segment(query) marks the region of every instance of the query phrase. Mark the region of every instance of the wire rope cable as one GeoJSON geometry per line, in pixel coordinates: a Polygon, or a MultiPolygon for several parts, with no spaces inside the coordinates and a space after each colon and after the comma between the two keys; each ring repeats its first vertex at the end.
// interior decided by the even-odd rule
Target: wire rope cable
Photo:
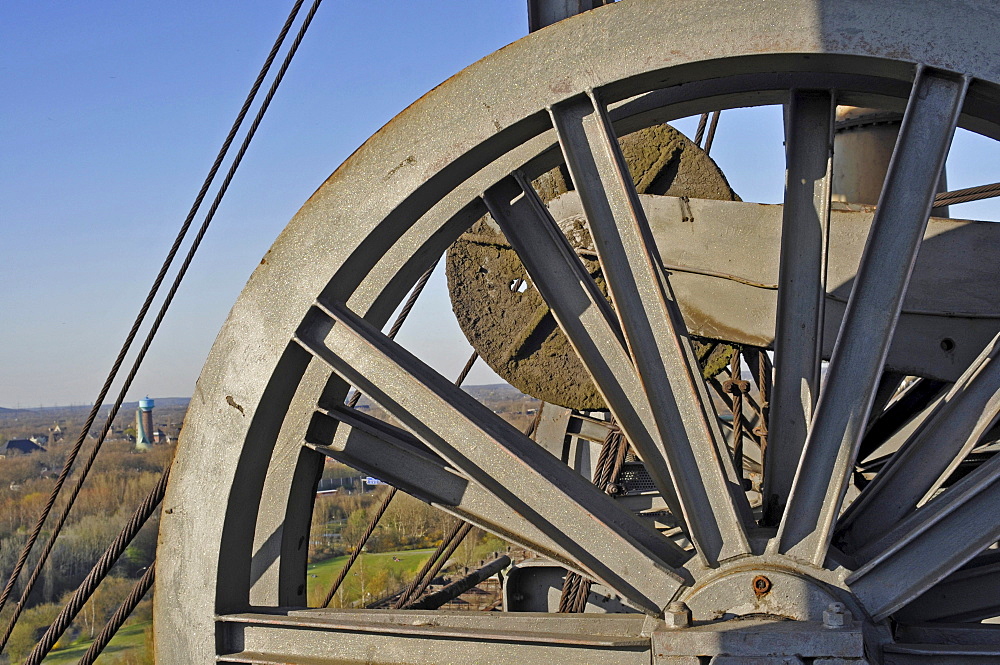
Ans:
{"type": "Polygon", "coordinates": [[[38,665],[51,649],[76,617],[79,612],[162,501],[169,477],[169,466],[163,473],[157,483],[140,505],[115,539],[98,560],[27,657],[21,665],[38,665]]]}
{"type": "Polygon", "coordinates": [[[159,289],[211,185],[283,42],[304,0],[297,0],[273,45],[202,184],[133,323],[91,410],[78,438],[70,452],[47,502],[44,507],[25,544],[0,596],[0,612],[4,608],[37,538],[62,488],[118,372],[159,289]]]}
{"type": "Polygon", "coordinates": [[[935,207],[945,206],[974,201],[1000,196],[1000,182],[997,183],[940,193],[935,197],[934,204],[935,207]]]}
{"type": "Polygon", "coordinates": [[[106,624],[76,665],[92,665],[152,586],[155,578],[155,560],[147,569],[143,575],[135,584],[129,594],[106,624]]]}
{"type": "MultiPolygon", "coordinates": [[[[104,428],[93,449],[56,526],[51,533],[46,545],[27,582],[0,644],[0,651],[4,647],[39,576],[88,473],[120,407],[191,263],[246,152],[284,76],[322,1],[314,0],[267,93],[186,256],[136,358],[132,368],[106,421],[104,428]]],[[[298,0],[295,5],[262,71],[261,79],[265,76],[304,0],[298,0]]],[[[12,573],[8,586],[12,587],[23,566],[23,562],[12,573]]],[[[27,543],[19,560],[27,560],[30,549],[27,543]]],[[[248,99],[252,102],[260,85],[255,81],[254,88],[248,99]]],[[[52,505],[62,485],[60,482],[50,498],[52,505]]],[[[32,533],[40,531],[45,519],[40,519],[32,533]]],[[[64,468],[67,476],[72,463],[69,457],[64,468]]],[[[89,430],[88,426],[81,435],[79,442],[81,445],[89,430]]],[[[47,518],[52,506],[48,504],[42,518],[47,518]]],[[[95,405],[94,414],[103,400],[103,394],[95,405]]],[[[172,247],[169,259],[171,263],[176,249],[172,247]]],[[[242,121],[240,117],[235,125],[237,130],[242,121]]],[[[227,137],[226,151],[232,138],[227,137]]],[[[241,108],[241,116],[245,114],[241,108]]]]}

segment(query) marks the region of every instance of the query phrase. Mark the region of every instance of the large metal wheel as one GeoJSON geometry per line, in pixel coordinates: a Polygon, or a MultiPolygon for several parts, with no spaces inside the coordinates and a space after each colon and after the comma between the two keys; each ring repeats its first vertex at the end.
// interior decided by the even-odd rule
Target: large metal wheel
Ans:
{"type": "MultiPolygon", "coordinates": [[[[997,599],[1000,575],[991,545],[1000,537],[1000,458],[995,458],[916,509],[989,427],[1000,383],[991,340],[1000,326],[994,297],[981,298],[963,313],[932,304],[938,279],[981,284],[995,274],[995,264],[969,276],[974,257],[941,276],[938,262],[910,277],[955,126],[1000,139],[1000,11],[989,2],[814,0],[731,3],[667,0],[622,1],[546,28],[468,68],[417,102],[365,143],[306,203],[260,263],[215,343],[192,400],[164,504],[155,597],[157,663],[500,663],[519,662],[686,663],[743,648],[730,663],[776,655],[884,662],[997,662],[1000,636],[978,625],[917,625],[926,620],[977,620],[1000,612],[997,599]],[[422,273],[487,210],[502,228],[629,440],[685,529],[690,549],[660,534],[378,331],[422,273]],[[596,580],[638,612],[618,615],[494,614],[479,616],[305,609],[305,570],[311,507],[324,446],[345,449],[400,487],[596,580]],[[615,135],[713,109],[785,103],[788,170],[784,205],[763,213],[740,202],[686,202],[710,235],[739,224],[754,225],[758,257],[774,261],[777,288],[662,269],[678,201],[639,198],[622,163],[615,135]],[[776,347],[772,423],[765,469],[766,517],[756,522],[691,354],[688,329],[700,335],[776,347]],[[834,104],[906,112],[878,208],[835,212],[832,247],[840,219],[857,237],[854,266],[845,282],[825,267],[834,104]],[[866,424],[885,368],[957,383],[949,396],[843,515],[844,501],[866,424]],[[612,311],[528,183],[531,179],[566,162],[615,303],[612,311]],[[406,430],[383,427],[343,407],[350,385],[373,396],[406,430]],[[704,627],[669,629],[684,618],[664,609],[684,600],[704,627]],[[847,305],[823,305],[837,288],[851,292],[847,305]],[[823,357],[831,358],[821,392],[818,372],[823,357]]],[[[959,236],[970,253],[998,246],[992,226],[932,221],[935,237],[959,236]]]]}

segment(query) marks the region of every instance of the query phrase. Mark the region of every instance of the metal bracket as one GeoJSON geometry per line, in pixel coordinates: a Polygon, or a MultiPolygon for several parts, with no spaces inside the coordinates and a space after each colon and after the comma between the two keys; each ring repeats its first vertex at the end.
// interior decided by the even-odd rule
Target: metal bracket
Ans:
{"type": "Polygon", "coordinates": [[[832,629],[819,622],[777,620],[773,618],[748,617],[728,621],[696,623],[689,628],[654,631],[652,635],[653,665],[693,665],[700,662],[699,658],[712,657],[711,665],[795,665],[805,662],[850,663],[856,665],[866,665],[861,622],[853,621],[842,628],[832,629]]]}
{"type": "Polygon", "coordinates": [[[571,16],[587,11],[606,4],[610,4],[613,0],[528,0],[528,9],[529,31],[533,32],[571,16]]]}

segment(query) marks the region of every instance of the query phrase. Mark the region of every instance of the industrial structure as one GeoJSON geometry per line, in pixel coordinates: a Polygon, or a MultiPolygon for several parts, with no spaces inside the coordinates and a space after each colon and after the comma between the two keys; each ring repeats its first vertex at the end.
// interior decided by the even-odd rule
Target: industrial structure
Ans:
{"type": "MultiPolygon", "coordinates": [[[[136,515],[141,522],[163,497],[154,596],[156,663],[288,664],[596,663],[622,665],[855,665],[984,664],[1000,662],[1000,612],[1000,289],[1000,224],[958,218],[961,202],[1000,194],[1000,183],[948,193],[943,171],[958,128],[1000,141],[1000,7],[985,0],[749,0],[727,3],[698,0],[529,0],[530,35],[471,66],[423,97],[364,143],[303,206],[258,266],[216,340],[188,412],[173,466],[136,515]],[[463,520],[438,551],[441,563],[472,524],[538,555],[514,566],[506,554],[431,594],[419,580],[392,599],[392,609],[334,609],[308,605],[307,570],[311,514],[324,462],[331,457],[392,486],[378,515],[401,490],[463,520]],[[742,202],[709,154],[720,111],[765,104],[784,108],[786,175],[781,205],[742,202]],[[456,318],[476,351],[458,380],[440,375],[394,339],[435,266],[444,259],[456,318]],[[460,389],[469,368],[479,358],[542,405],[528,431],[515,429],[460,389]],[[502,571],[502,603],[479,613],[437,610],[459,593],[502,571]],[[392,417],[391,424],[355,407],[363,393],[392,417]],[[698,135],[685,138],[668,123],[700,116],[698,135]]],[[[132,594],[140,597],[153,581],[152,567],[132,594]]]]}
{"type": "Polygon", "coordinates": [[[293,219],[239,299],[201,376],[165,501],[157,579],[158,662],[571,663],[987,663],[1000,659],[996,630],[977,621],[1000,613],[998,565],[1000,458],[986,454],[961,481],[953,472],[986,441],[997,417],[1000,298],[995,288],[997,226],[942,217],[942,169],[956,127],[1000,138],[1000,55],[993,32],[1000,16],[990,3],[827,1],[716,3],[669,0],[625,0],[572,16],[579,2],[532,2],[533,16],[564,18],[467,69],[411,106],[355,153],[293,219]],[[504,612],[472,616],[422,610],[336,610],[306,607],[304,542],[317,472],[329,455],[545,557],[507,573],[504,612]],[[455,310],[477,352],[514,385],[547,401],[530,436],[512,429],[380,331],[421,275],[446,252],[455,310]],[[675,118],[761,103],[785,105],[787,176],[783,206],[742,203],[700,146],[661,127],[675,118]],[[344,405],[352,387],[385,408],[399,425],[387,425],[344,405]],[[716,386],[731,410],[730,426],[718,419],[709,394],[716,386]],[[604,453],[617,432],[626,440],[610,466],[604,453]]]}
{"type": "Polygon", "coordinates": [[[143,399],[139,400],[136,412],[136,448],[140,450],[146,450],[155,443],[155,432],[153,422],[153,411],[155,404],[154,400],[147,396],[143,399]]]}

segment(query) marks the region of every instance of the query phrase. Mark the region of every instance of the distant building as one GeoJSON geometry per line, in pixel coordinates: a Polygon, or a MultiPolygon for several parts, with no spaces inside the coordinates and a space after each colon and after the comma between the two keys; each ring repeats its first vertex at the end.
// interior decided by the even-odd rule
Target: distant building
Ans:
{"type": "Polygon", "coordinates": [[[40,434],[42,435],[35,435],[30,437],[28,439],[39,446],[45,446],[49,441],[48,435],[40,434]]]}
{"type": "Polygon", "coordinates": [[[45,451],[45,448],[35,443],[29,439],[11,439],[5,444],[4,451],[6,455],[17,454],[29,454],[40,451],[45,451]]]}

